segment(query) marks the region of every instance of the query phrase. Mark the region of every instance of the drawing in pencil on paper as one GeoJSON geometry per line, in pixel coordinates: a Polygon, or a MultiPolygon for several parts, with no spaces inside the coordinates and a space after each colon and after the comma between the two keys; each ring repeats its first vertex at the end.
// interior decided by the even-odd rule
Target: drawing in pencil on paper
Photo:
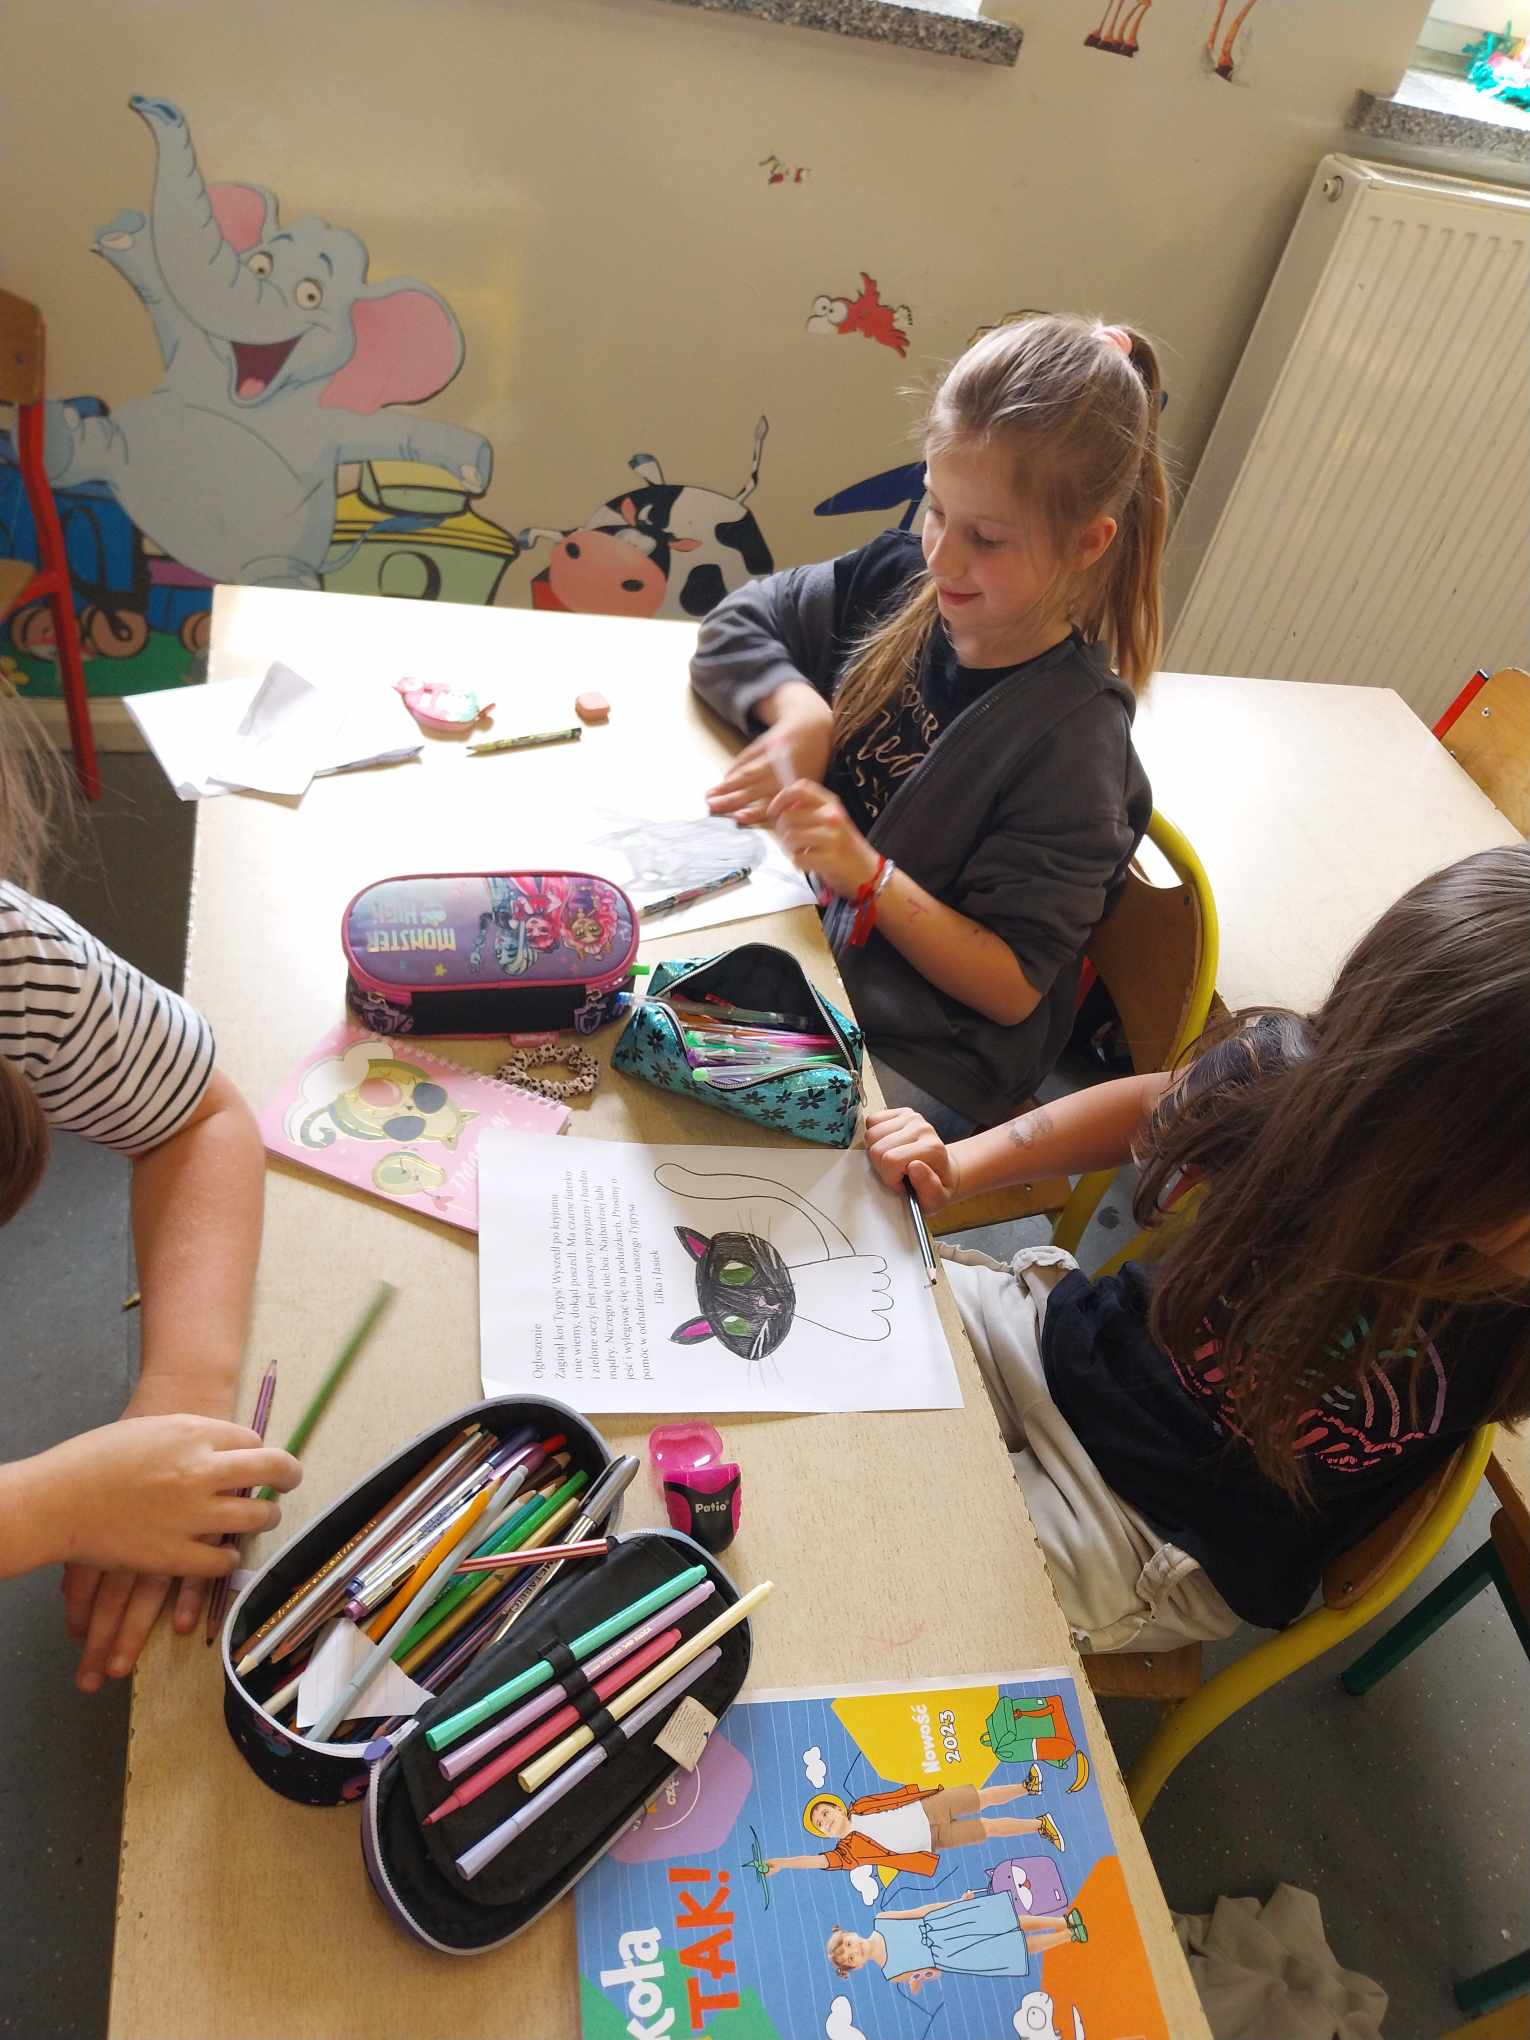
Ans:
{"type": "Polygon", "coordinates": [[[859,1343],[877,1343],[890,1336],[893,1301],[886,1259],[882,1255],[860,1254],[834,1220],[802,1197],[767,1176],[730,1173],[707,1175],[673,1163],[654,1170],[655,1182],[677,1196],[700,1202],[725,1201],[736,1206],[737,1226],[707,1234],[691,1226],[675,1225],[675,1234],[694,1264],[698,1315],[682,1321],[671,1334],[671,1342],[691,1347],[712,1339],[756,1368],[777,1352],[798,1320],[859,1343]],[[778,1246],[770,1237],[773,1222],[764,1206],[784,1207],[778,1246]],[[794,1220],[802,1235],[797,1242],[788,1240],[794,1220]]]}
{"type": "Polygon", "coordinates": [[[567,1137],[555,1142],[486,1143],[481,1151],[480,1352],[486,1392],[553,1394],[589,1411],[859,1410],[961,1406],[950,1351],[913,1234],[906,1201],[879,1184],[860,1154],[603,1142],[567,1137]]]}

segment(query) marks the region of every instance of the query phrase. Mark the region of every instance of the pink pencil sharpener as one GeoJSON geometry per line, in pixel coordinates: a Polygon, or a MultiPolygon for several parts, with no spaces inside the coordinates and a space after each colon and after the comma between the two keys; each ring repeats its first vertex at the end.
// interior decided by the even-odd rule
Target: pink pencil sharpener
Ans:
{"type": "Polygon", "coordinates": [[[657,1427],[649,1436],[649,1452],[654,1474],[663,1496],[670,1525],[692,1536],[709,1552],[720,1553],[732,1543],[741,1519],[741,1468],[725,1459],[722,1437],[710,1423],[690,1422],[657,1427]]]}

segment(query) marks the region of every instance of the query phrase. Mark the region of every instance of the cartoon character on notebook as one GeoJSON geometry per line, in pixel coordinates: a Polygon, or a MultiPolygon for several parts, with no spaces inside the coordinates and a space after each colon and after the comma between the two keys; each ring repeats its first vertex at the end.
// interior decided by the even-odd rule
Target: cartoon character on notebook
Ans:
{"type": "Polygon", "coordinates": [[[284,1131],[290,1140],[309,1148],[328,1148],[343,1138],[381,1142],[434,1142],[453,1149],[464,1127],[477,1114],[458,1105],[441,1083],[423,1069],[396,1059],[391,1045],[378,1041],[354,1043],[342,1056],[325,1058],[301,1074],[296,1095],[284,1118],[284,1131]]]}
{"type": "Polygon", "coordinates": [[[776,1351],[799,1320],[857,1342],[877,1343],[890,1336],[891,1282],[883,1256],[859,1254],[835,1222],[794,1191],[764,1176],[702,1173],[667,1162],[653,1172],[661,1187],[694,1202],[722,1201],[736,1206],[739,1226],[708,1235],[690,1226],[676,1225],[675,1234],[693,1262],[699,1315],[683,1321],[670,1336],[673,1343],[689,1346],[713,1339],[754,1368],[776,1351]],[[764,1234],[771,1217],[758,1209],[767,1204],[784,1205],[797,1240],[785,1244],[802,1255],[792,1261],[764,1234]]]}
{"type": "Polygon", "coordinates": [[[872,1933],[862,1935],[836,1925],[828,1936],[825,1952],[841,1979],[868,1965],[880,1968],[888,1980],[917,1994],[924,1984],[953,1975],[1026,1977],[1034,1960],[1054,1948],[1088,1940],[1087,1927],[1077,1906],[1064,1915],[1036,1915],[1020,1918],[1007,1896],[968,1891],[962,1897],[916,1908],[890,1909],[877,1913],[872,1933]]]}
{"type": "Polygon", "coordinates": [[[377,1190],[394,1196],[417,1195],[428,1196],[440,1191],[448,1181],[446,1169],[405,1148],[385,1156],[378,1162],[373,1172],[372,1181],[377,1190]]]}
{"type": "Polygon", "coordinates": [[[1039,1834],[1060,1852],[1066,1845],[1051,1817],[990,1816],[989,1810],[1042,1791],[1041,1773],[1033,1766],[1024,1779],[1014,1784],[991,1787],[921,1787],[912,1783],[845,1802],[837,1793],[819,1793],[809,1801],[802,1816],[804,1828],[827,1844],[820,1853],[764,1859],[767,1875],[790,1869],[850,1871],[862,1865],[927,1878],[936,1876],[944,1851],[1014,1836],[1039,1834]]]}

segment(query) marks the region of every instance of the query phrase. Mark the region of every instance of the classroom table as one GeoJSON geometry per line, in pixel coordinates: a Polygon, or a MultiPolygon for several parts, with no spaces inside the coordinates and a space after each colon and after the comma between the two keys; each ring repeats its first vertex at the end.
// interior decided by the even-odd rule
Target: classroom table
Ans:
{"type": "Polygon", "coordinates": [[[1471,852],[1520,840],[1518,833],[1399,696],[1390,689],[1162,672],[1154,678],[1136,719],[1136,745],[1151,779],[1155,806],[1187,836],[1209,874],[1221,928],[1217,991],[1229,1008],[1273,1003],[1308,1011],[1321,1001],[1349,947],[1408,887],[1428,873],[1471,852]]]}
{"type": "MultiPolygon", "coordinates": [[[[235,794],[200,804],[186,990],[214,1022],[222,1065],[252,1100],[263,1103],[343,1011],[339,914],[360,884],[398,872],[497,868],[520,793],[655,814],[683,812],[724,763],[731,741],[687,690],[691,626],[221,587],[214,598],[211,681],[257,676],[277,657],[304,671],[459,679],[499,702],[499,731],[567,725],[576,692],[596,686],[612,700],[612,721],[576,745],[469,760],[453,742],[429,740],[423,762],[316,780],[300,805],[235,794]]],[[[566,1899],[506,1950],[450,1962],[411,1943],[386,1921],[364,1878],[354,1809],[302,1809],[263,1787],[237,1754],[223,1726],[217,1652],[158,1632],[134,1684],[110,2028],[114,2040],[574,2040],[578,2025],[573,1903],[566,1899]]],[[[1160,1892],[945,1284],[940,1302],[966,1404],[960,1411],[720,1419],[745,1474],[744,1525],[725,1562],[742,1588],[769,1576],[777,1591],[755,1620],[754,1681],[768,1688],[1065,1666],[1072,1674],[1110,1820],[1173,2040],[1197,2040],[1208,2032],[1160,1892]]],[[[476,1243],[471,1236],[282,1163],[268,1171],[265,1242],[241,1408],[271,1354],[282,1368],[270,1435],[281,1438],[380,1276],[398,1284],[399,1297],[305,1452],[305,1484],[286,1504],[283,1538],[408,1437],[479,1397],[476,1243]]],[[[612,1139],[773,1144],[784,1138],[641,1084],[609,1077],[575,1111],[574,1132],[612,1139]]],[[[645,940],[644,955],[695,954],[754,935],[792,950],[825,992],[845,998],[811,908],[693,935],[645,940]]],[[[650,1420],[599,1418],[613,1450],[643,1453],[650,1420]]],[[[629,1492],[626,1525],[657,1524],[661,1515],[645,1469],[629,1492]]],[[[455,1043],[451,1052],[488,1069],[498,1058],[494,1043],[455,1043]]]]}

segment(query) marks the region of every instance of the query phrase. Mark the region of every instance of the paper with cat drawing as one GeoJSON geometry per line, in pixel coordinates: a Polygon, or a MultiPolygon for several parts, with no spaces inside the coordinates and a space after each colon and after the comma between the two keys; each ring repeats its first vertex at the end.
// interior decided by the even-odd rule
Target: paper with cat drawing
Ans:
{"type": "Polygon", "coordinates": [[[879,1185],[861,1152],[826,1154],[731,1146],[644,1145],[574,1138],[511,1141],[489,1128],[480,1142],[480,1317],[484,1393],[544,1392],[589,1412],[838,1411],[960,1407],[962,1399],[947,1340],[918,1250],[906,1198],[879,1185]]]}

